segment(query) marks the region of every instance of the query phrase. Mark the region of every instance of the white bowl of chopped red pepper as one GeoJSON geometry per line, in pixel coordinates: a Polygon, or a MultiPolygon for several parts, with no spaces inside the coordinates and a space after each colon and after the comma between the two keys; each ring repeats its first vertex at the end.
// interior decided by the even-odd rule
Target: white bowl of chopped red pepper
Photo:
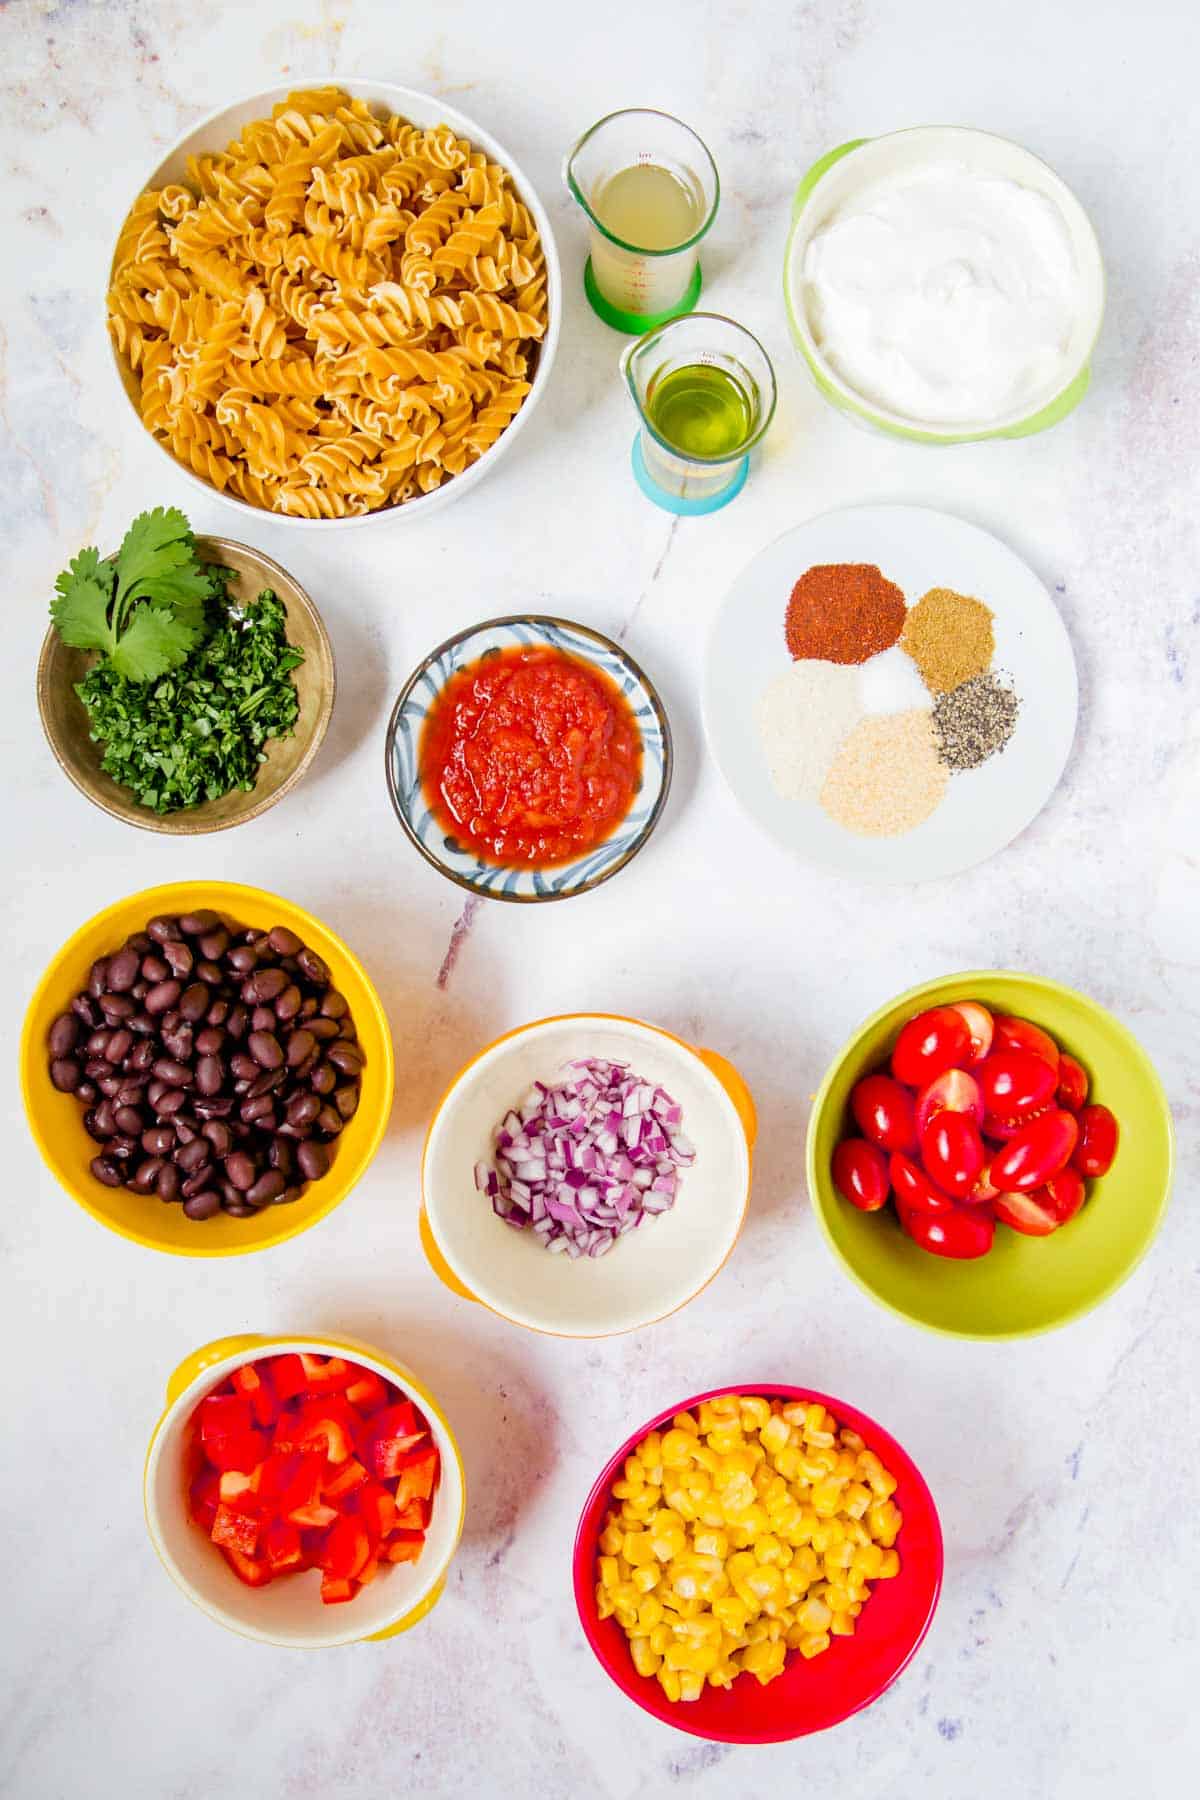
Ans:
{"type": "Polygon", "coordinates": [[[748,1204],[756,1112],[746,1084],[728,1059],[640,1021],[607,1014],[575,1014],[526,1024],[487,1047],[455,1078],[429,1125],[422,1163],[422,1239],[433,1268],[453,1290],[528,1328],[568,1337],[600,1337],[640,1328],[688,1303],[715,1277],[733,1250],[748,1204]]]}

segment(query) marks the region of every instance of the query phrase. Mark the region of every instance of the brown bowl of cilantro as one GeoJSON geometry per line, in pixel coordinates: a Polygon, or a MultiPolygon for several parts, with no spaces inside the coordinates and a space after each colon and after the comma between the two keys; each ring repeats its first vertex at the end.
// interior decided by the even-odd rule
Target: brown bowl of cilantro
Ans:
{"type": "Polygon", "coordinates": [[[305,591],[277,563],[253,548],[222,538],[196,536],[179,510],[158,508],[135,518],[116,555],[103,560],[95,548],[83,549],[58,579],[37,676],[39,710],[46,736],[61,767],[79,790],[108,814],[142,828],[173,834],[200,834],[232,827],[264,813],[301,780],[323,740],[334,702],[335,674],[331,647],[321,618],[305,591]]]}

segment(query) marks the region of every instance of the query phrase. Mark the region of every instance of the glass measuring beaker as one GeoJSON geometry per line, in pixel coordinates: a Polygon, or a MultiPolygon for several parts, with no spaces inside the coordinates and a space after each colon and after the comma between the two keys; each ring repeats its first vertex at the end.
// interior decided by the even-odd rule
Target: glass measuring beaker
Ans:
{"type": "Polygon", "coordinates": [[[776,406],[776,382],[771,362],[759,341],[737,322],[713,313],[695,313],[667,322],[627,346],[619,365],[639,415],[640,429],[633,445],[633,470],[641,490],[659,506],[683,516],[716,511],[735,497],[747,479],[750,452],[767,431],[776,406]]]}
{"type": "Polygon", "coordinates": [[[719,202],[719,182],[713,158],[699,136],[669,114],[650,109],[630,109],[607,115],[584,133],[564,162],[563,177],[568,190],[586,213],[590,230],[590,253],[584,277],[586,295],[596,314],[618,330],[637,335],[694,308],[702,285],[697,248],[713,222],[719,202]]]}

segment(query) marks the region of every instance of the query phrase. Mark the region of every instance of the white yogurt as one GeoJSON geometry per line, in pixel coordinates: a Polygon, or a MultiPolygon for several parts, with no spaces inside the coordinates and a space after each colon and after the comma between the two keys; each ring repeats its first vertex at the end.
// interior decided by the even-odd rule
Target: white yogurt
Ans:
{"type": "Polygon", "coordinates": [[[841,203],[807,247],[804,263],[805,307],[815,342],[832,369],[860,396],[912,421],[941,425],[985,423],[1033,411],[1065,386],[1075,371],[1073,337],[1082,305],[1082,282],[1066,220],[1052,199],[1012,180],[983,173],[958,160],[938,160],[878,179],[841,203]]]}

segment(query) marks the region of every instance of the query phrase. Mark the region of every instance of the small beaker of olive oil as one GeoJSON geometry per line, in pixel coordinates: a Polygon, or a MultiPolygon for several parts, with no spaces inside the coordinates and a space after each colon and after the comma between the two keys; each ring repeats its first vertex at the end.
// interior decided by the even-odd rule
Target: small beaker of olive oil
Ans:
{"type": "Polygon", "coordinates": [[[673,117],[646,108],[610,114],[584,134],[564,163],[564,178],[568,189],[584,210],[590,223],[591,251],[585,270],[585,290],[594,309],[608,324],[637,334],[693,309],[702,286],[697,247],[716,216],[720,185],[710,153],[694,132],[673,117]]]}
{"type": "Polygon", "coordinates": [[[633,447],[633,472],[644,493],[658,505],[678,514],[700,514],[717,510],[736,496],[748,476],[750,453],[769,427],[777,399],[773,368],[758,339],[735,322],[716,314],[695,313],[663,324],[626,348],[620,365],[642,425],[633,447]]]}

